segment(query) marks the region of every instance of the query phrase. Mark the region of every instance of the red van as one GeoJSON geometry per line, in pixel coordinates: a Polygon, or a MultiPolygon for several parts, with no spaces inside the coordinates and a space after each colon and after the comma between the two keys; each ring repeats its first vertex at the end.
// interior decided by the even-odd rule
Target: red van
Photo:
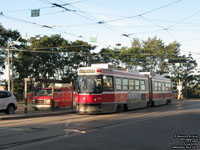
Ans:
{"type": "MultiPolygon", "coordinates": [[[[55,87],[54,92],[54,106],[55,108],[68,107],[72,107],[73,105],[73,90],[72,86],[69,86],[65,87],[55,87]]],[[[37,95],[38,96],[34,96],[32,102],[32,107],[34,110],[45,109],[50,109],[52,104],[52,88],[50,87],[46,88],[41,89],[37,95]]]]}

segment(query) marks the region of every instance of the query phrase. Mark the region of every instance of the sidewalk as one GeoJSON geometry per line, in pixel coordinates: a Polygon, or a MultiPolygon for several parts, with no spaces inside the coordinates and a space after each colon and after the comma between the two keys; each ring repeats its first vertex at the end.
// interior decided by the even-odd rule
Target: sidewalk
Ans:
{"type": "Polygon", "coordinates": [[[9,120],[22,119],[35,118],[40,117],[44,117],[55,116],[68,114],[75,113],[75,110],[71,108],[61,109],[55,109],[54,111],[48,110],[34,111],[31,106],[32,105],[28,104],[28,112],[26,115],[24,112],[24,104],[18,104],[18,109],[17,109],[15,114],[11,115],[8,115],[4,113],[0,113],[0,120],[9,120]]]}

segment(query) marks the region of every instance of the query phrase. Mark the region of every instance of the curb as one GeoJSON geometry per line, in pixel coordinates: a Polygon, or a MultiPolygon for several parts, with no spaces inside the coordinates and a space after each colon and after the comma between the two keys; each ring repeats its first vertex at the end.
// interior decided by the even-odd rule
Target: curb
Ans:
{"type": "Polygon", "coordinates": [[[76,112],[75,110],[67,110],[69,111],[55,112],[42,113],[34,114],[26,114],[11,116],[0,117],[0,120],[9,120],[24,119],[35,118],[44,117],[57,116],[61,115],[72,114],[76,112]]]}

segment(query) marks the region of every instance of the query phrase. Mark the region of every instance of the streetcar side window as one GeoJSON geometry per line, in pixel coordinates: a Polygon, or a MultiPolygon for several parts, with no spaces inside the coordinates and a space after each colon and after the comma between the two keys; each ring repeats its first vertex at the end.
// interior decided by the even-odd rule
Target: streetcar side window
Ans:
{"type": "Polygon", "coordinates": [[[158,82],[154,82],[154,90],[157,91],[158,89],[158,82]]]}
{"type": "Polygon", "coordinates": [[[162,83],[162,91],[165,91],[166,89],[166,83],[162,83]]]}
{"type": "Polygon", "coordinates": [[[145,85],[145,81],[143,80],[141,80],[140,83],[140,89],[141,91],[145,91],[146,89],[145,85]]]}
{"type": "Polygon", "coordinates": [[[166,91],[170,91],[170,85],[171,87],[170,83],[166,83],[166,91]]]}
{"type": "Polygon", "coordinates": [[[168,91],[168,83],[165,83],[165,90],[168,91]]]}
{"type": "Polygon", "coordinates": [[[118,90],[118,91],[122,90],[122,83],[121,78],[116,78],[115,82],[116,86],[116,90],[118,90]]]}
{"type": "Polygon", "coordinates": [[[161,82],[158,82],[158,91],[161,91],[162,87],[161,89],[161,82]]]}
{"type": "Polygon", "coordinates": [[[133,79],[129,79],[129,90],[132,91],[134,90],[134,80],[133,79]]]}
{"type": "Polygon", "coordinates": [[[122,79],[123,83],[123,90],[126,91],[128,90],[128,79],[122,79]]]}
{"type": "Polygon", "coordinates": [[[140,84],[139,80],[135,80],[135,90],[138,91],[140,90],[140,84]]]}
{"type": "Polygon", "coordinates": [[[107,76],[107,77],[103,79],[103,91],[113,91],[113,77],[111,77],[107,76]]]}

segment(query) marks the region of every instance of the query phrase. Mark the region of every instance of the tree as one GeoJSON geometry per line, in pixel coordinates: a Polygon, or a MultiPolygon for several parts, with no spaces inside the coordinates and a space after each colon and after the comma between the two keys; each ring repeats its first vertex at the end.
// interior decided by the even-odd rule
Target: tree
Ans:
{"type": "Polygon", "coordinates": [[[71,42],[69,43],[70,47],[65,50],[67,50],[65,55],[62,56],[61,66],[62,76],[63,74],[62,78],[70,82],[71,81],[73,81],[77,76],[77,69],[82,66],[87,66],[91,64],[92,58],[91,51],[95,49],[95,46],[93,46],[87,43],[87,42],[76,40],[78,41],[71,42]]]}
{"type": "Polygon", "coordinates": [[[100,57],[99,61],[102,63],[109,63],[118,64],[120,63],[120,59],[119,54],[120,56],[120,50],[118,49],[102,48],[100,52],[99,53],[99,57],[100,57]]]}
{"type": "MultiPolygon", "coordinates": [[[[0,74],[3,74],[3,70],[5,69],[7,57],[7,51],[4,50],[10,45],[11,46],[12,46],[16,40],[20,37],[21,37],[20,33],[16,30],[11,30],[5,29],[0,23],[0,74]]],[[[23,40],[22,38],[18,41],[22,43],[15,45],[15,47],[21,47],[24,43],[24,38],[23,40]]],[[[14,47],[9,47],[12,48],[14,47]]]]}
{"type": "Polygon", "coordinates": [[[38,79],[62,79],[67,81],[65,82],[69,82],[75,79],[77,70],[79,67],[84,65],[89,62],[88,57],[91,53],[90,51],[96,47],[90,46],[87,42],[79,41],[69,42],[59,35],[43,36],[42,37],[38,35],[30,38],[27,45],[26,49],[30,50],[30,52],[24,52],[22,51],[18,53],[18,58],[15,63],[16,67],[16,73],[20,79],[30,77],[38,79]]]}
{"type": "Polygon", "coordinates": [[[56,73],[58,73],[59,65],[61,56],[60,51],[63,47],[63,46],[67,45],[67,41],[66,41],[58,35],[54,35],[50,36],[51,37],[45,36],[42,37],[38,35],[34,37],[32,37],[27,41],[29,42],[27,47],[25,48],[31,52],[24,52],[22,51],[18,53],[18,59],[16,59],[15,63],[16,67],[16,71],[18,75],[18,77],[23,79],[24,78],[30,77],[38,79],[41,78],[46,79],[55,78],[56,73]]]}

